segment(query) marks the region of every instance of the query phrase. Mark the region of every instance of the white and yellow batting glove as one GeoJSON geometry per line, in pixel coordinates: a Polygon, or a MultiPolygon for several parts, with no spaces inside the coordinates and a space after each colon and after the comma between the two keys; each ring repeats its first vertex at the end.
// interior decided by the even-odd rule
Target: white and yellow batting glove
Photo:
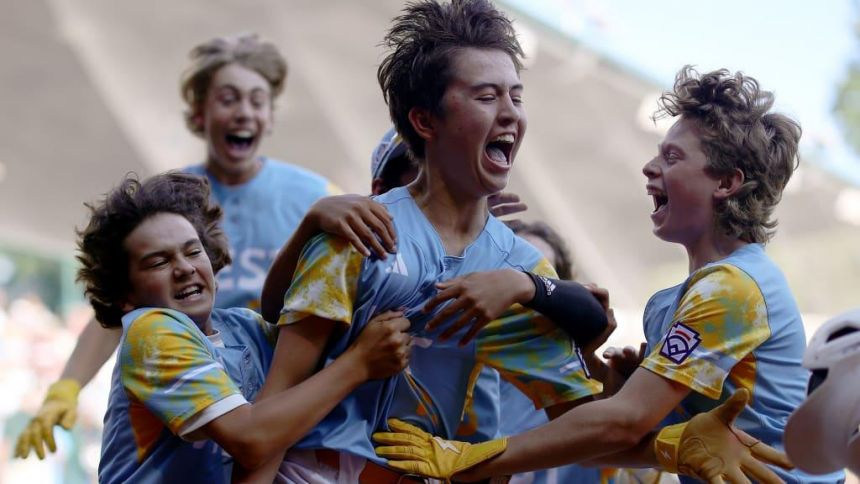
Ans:
{"type": "Polygon", "coordinates": [[[56,452],[56,445],[53,434],[53,427],[58,424],[69,431],[74,424],[77,416],[78,395],[80,391],[80,384],[74,379],[63,379],[56,382],[49,387],[45,400],[34,417],[30,421],[18,438],[15,449],[15,457],[26,458],[32,448],[40,460],[45,458],[45,445],[51,453],[56,452]]]}
{"type": "Polygon", "coordinates": [[[388,423],[391,432],[380,432],[373,434],[373,439],[378,443],[383,445],[375,448],[378,456],[388,459],[388,466],[409,474],[418,474],[429,477],[449,481],[456,474],[498,455],[505,450],[508,438],[502,438],[476,444],[442,439],[405,422],[391,418],[388,423]]]}
{"type": "Polygon", "coordinates": [[[662,468],[670,472],[688,475],[712,484],[723,484],[725,478],[734,483],[750,483],[748,476],[761,483],[775,484],[784,482],[764,464],[771,464],[787,469],[794,468],[786,455],[733,427],[734,421],[749,401],[749,391],[742,389],[735,392],[728,400],[712,410],[695,416],[687,422],[665,427],[659,432],[654,442],[654,452],[662,468]]]}

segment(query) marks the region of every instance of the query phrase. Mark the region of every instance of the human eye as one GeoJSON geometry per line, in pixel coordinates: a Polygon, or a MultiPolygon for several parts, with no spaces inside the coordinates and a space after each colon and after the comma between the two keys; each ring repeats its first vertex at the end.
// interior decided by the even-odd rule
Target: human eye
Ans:
{"type": "Polygon", "coordinates": [[[521,105],[524,101],[523,100],[522,94],[513,94],[511,97],[512,102],[517,105],[521,105]]]}
{"type": "Polygon", "coordinates": [[[161,257],[155,257],[157,258],[152,258],[147,261],[146,267],[152,269],[156,269],[161,268],[166,266],[168,262],[167,258],[161,257]]]}

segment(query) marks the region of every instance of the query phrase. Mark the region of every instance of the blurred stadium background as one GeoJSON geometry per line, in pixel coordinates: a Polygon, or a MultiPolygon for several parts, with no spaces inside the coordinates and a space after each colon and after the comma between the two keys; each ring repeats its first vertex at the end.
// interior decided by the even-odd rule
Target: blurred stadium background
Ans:
{"type": "MultiPolygon", "coordinates": [[[[374,75],[383,51],[378,45],[390,20],[403,4],[398,0],[201,0],[136,2],[109,0],[3,0],[4,15],[0,16],[0,106],[0,247],[0,431],[0,482],[94,482],[110,366],[82,394],[81,416],[74,432],[58,432],[59,453],[43,462],[11,460],[12,441],[59,372],[90,313],[74,280],[74,229],[84,221],[84,202],[96,199],[128,172],[146,175],[199,162],[204,156],[202,144],[185,129],[177,83],[191,45],[214,36],[253,31],[280,46],[291,67],[285,92],[277,104],[275,134],[266,141],[261,153],[311,168],[351,192],[369,192],[369,153],[390,123],[374,75]]],[[[687,261],[682,249],[659,242],[650,232],[651,199],[645,195],[641,166],[654,154],[663,127],[649,120],[660,91],[669,87],[672,79],[641,67],[651,62],[600,45],[625,29],[608,1],[547,0],[500,2],[515,19],[529,57],[524,75],[529,128],[510,187],[531,206],[526,219],[543,219],[559,229],[573,249],[579,278],[608,287],[621,324],[609,344],[636,344],[641,340],[640,315],[650,293],[684,279],[687,261]]],[[[804,124],[806,128],[803,161],[778,210],[779,234],[768,250],[786,271],[811,333],[826,317],[858,305],[857,291],[860,272],[860,163],[852,158],[855,168],[834,169],[827,163],[844,143],[840,133],[804,124]]],[[[857,110],[858,101],[838,90],[850,80],[852,56],[842,54],[826,109],[857,110]]],[[[669,12],[667,25],[701,13],[680,11],[687,4],[665,0],[652,5],[669,12]]],[[[852,16],[841,15],[842,21],[827,28],[852,39],[852,16]]],[[[659,57],[671,54],[671,45],[650,54],[659,57]]],[[[762,83],[780,94],[778,79],[762,83]]],[[[838,8],[856,15],[847,0],[838,8]]],[[[756,64],[742,67],[755,76],[756,64]]],[[[763,57],[761,62],[788,61],[763,57]]],[[[677,63],[696,63],[694,57],[677,63]]]]}

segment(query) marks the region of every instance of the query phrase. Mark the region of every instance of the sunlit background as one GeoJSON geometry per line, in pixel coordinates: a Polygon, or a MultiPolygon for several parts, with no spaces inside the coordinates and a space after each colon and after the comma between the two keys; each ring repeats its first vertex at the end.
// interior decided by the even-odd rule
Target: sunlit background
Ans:
{"type": "MultiPolygon", "coordinates": [[[[397,0],[149,0],[4,0],[0,24],[0,279],[0,402],[0,482],[94,482],[111,364],[81,396],[81,413],[74,432],[57,431],[59,454],[42,462],[11,460],[12,440],[39,404],[48,384],[55,380],[90,313],[74,280],[74,229],[84,221],[84,202],[96,199],[129,172],[146,175],[203,161],[203,144],[185,129],[177,81],[194,44],[225,33],[256,32],[280,47],[290,65],[286,92],[277,102],[275,129],[261,153],[311,168],[350,192],[370,192],[369,154],[390,123],[374,74],[383,53],[379,45],[389,21],[403,4],[397,0]]],[[[651,199],[645,195],[641,166],[654,154],[663,129],[649,119],[660,91],[670,88],[675,72],[686,63],[705,70],[723,67],[747,72],[776,94],[778,108],[797,118],[803,126],[802,161],[778,209],[779,233],[767,250],[784,269],[804,315],[808,334],[829,316],[859,305],[860,245],[860,71],[858,67],[858,4],[845,0],[823,2],[634,0],[510,0],[498,3],[514,18],[528,58],[524,78],[529,127],[510,186],[531,206],[524,218],[545,220],[559,230],[573,249],[579,278],[608,287],[621,324],[609,344],[635,344],[642,339],[641,310],[652,292],[683,280],[688,269],[684,252],[651,236],[651,199]]]]}

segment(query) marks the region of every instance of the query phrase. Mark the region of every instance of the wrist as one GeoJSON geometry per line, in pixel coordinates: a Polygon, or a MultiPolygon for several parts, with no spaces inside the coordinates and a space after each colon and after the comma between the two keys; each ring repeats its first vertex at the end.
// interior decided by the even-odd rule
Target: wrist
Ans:
{"type": "Polygon", "coordinates": [[[524,305],[530,302],[535,298],[536,286],[532,278],[528,273],[519,271],[514,271],[518,289],[516,302],[524,305]]]}
{"type": "Polygon", "coordinates": [[[681,438],[687,424],[685,421],[684,423],[667,426],[660,430],[654,440],[653,445],[653,451],[661,469],[678,474],[678,454],[681,438]]]}
{"type": "Polygon", "coordinates": [[[335,362],[341,364],[352,383],[357,386],[371,379],[371,371],[368,363],[366,359],[363,355],[360,349],[356,349],[355,345],[346,350],[335,362]]]}
{"type": "Polygon", "coordinates": [[[76,401],[81,388],[80,384],[77,380],[68,378],[70,379],[62,379],[55,382],[49,387],[45,399],[46,401],[51,400],[76,401]]]}

